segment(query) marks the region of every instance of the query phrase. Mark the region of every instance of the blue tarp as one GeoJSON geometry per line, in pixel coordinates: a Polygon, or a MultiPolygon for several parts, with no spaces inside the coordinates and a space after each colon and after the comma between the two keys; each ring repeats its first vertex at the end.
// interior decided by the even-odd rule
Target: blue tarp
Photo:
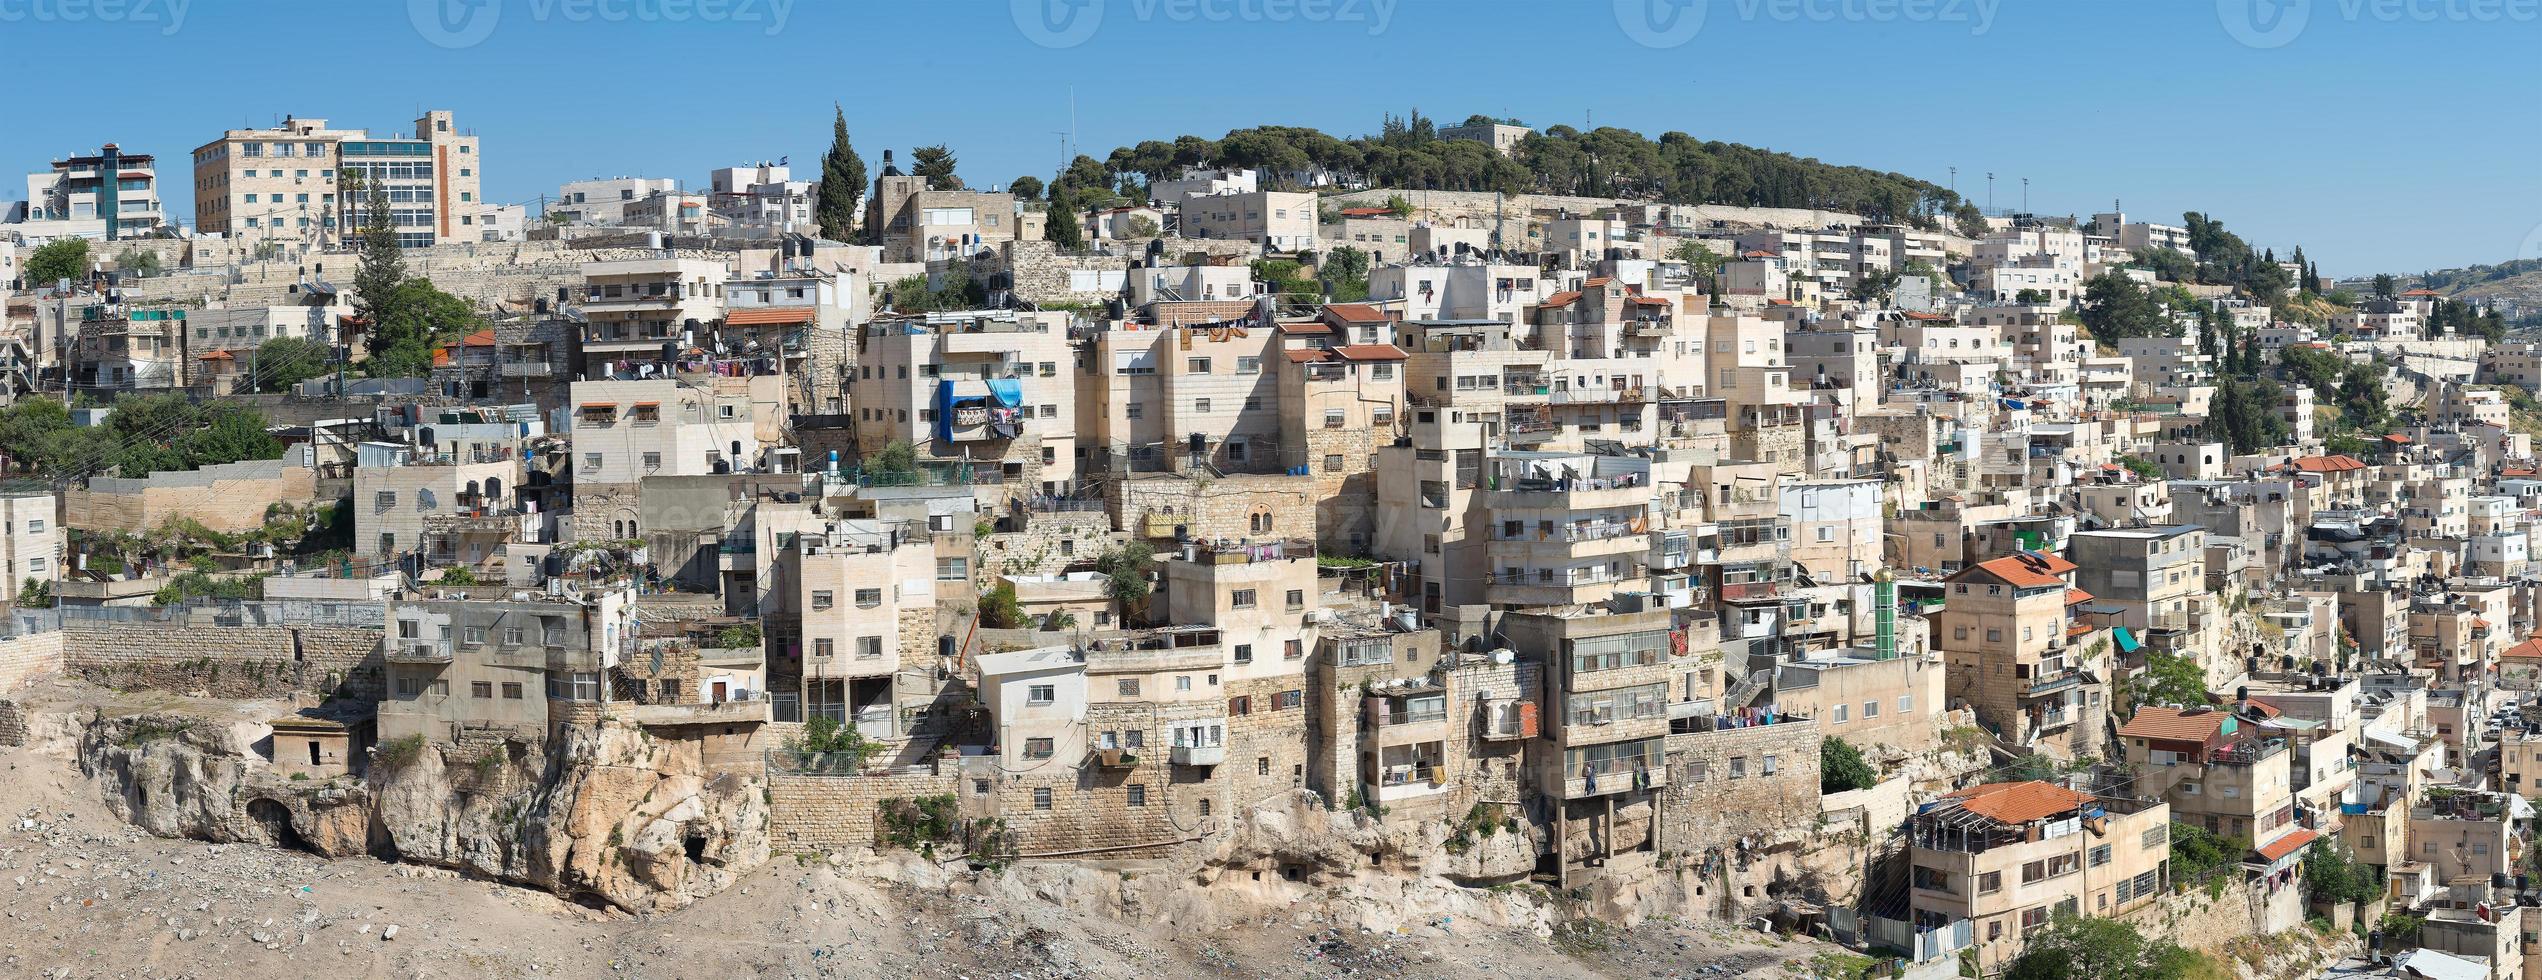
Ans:
{"type": "Polygon", "coordinates": [[[2113,634],[2122,652],[2132,653],[2139,649],[2140,644],[2129,628],[2122,626],[2114,627],[2113,634]]]}
{"type": "Polygon", "coordinates": [[[1019,379],[991,379],[984,382],[1003,407],[1014,408],[1022,404],[1022,391],[1019,379]]]}
{"type": "Polygon", "coordinates": [[[1012,409],[1021,407],[1023,394],[1019,379],[989,379],[984,382],[990,393],[988,397],[976,396],[958,396],[954,393],[955,379],[940,379],[934,399],[935,409],[935,438],[940,442],[949,444],[952,440],[951,430],[956,406],[993,400],[1002,407],[1012,409]]]}

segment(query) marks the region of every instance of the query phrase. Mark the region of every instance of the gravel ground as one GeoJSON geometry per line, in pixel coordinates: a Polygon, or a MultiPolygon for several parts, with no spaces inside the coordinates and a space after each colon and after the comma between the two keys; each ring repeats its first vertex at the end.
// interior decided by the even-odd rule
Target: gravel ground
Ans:
{"type": "Polygon", "coordinates": [[[1569,930],[1553,941],[1510,931],[1489,932],[1443,920],[1404,935],[1362,932],[1300,906],[1245,927],[1193,935],[1165,923],[1114,919],[1029,901],[990,898],[890,880],[879,863],[836,865],[779,857],[739,886],[676,913],[647,917],[583,908],[540,892],[372,859],[330,861],[296,852],[149,837],[119,822],[97,800],[96,791],[62,760],[0,748],[0,905],[0,977],[295,978],[315,969],[340,977],[938,977],[977,980],[1071,977],[1543,977],[1796,977],[1829,945],[1661,921],[1634,928],[1569,930]]]}

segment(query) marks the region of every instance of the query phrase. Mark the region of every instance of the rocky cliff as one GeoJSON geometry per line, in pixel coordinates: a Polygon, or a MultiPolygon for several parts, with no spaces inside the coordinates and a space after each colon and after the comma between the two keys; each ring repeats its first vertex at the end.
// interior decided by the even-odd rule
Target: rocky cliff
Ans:
{"type": "Polygon", "coordinates": [[[96,781],[115,815],[155,835],[300,848],[334,858],[370,853],[540,888],[585,903],[635,911],[667,911],[723,889],[766,861],[768,815],[762,779],[739,773],[708,773],[695,744],[656,738],[639,728],[615,725],[570,730],[553,744],[500,741],[467,747],[395,742],[377,752],[367,778],[287,779],[274,774],[255,750],[261,725],[227,725],[172,714],[100,715],[88,719],[77,744],[81,771],[96,781]]]}

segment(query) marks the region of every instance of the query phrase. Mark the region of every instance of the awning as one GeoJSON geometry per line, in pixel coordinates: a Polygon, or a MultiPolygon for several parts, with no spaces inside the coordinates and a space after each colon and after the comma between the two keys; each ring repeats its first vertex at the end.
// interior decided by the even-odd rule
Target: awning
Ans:
{"type": "Polygon", "coordinates": [[[586,402],[578,406],[578,411],[582,410],[603,409],[614,410],[617,405],[613,402],[586,402]]]}
{"type": "Polygon", "coordinates": [[[658,408],[660,404],[658,401],[639,401],[632,403],[632,407],[641,409],[644,408],[658,408]]]}
{"type": "Polygon", "coordinates": [[[2113,629],[2114,636],[2122,652],[2132,653],[2139,649],[2141,645],[2128,627],[2118,626],[2113,629]]]}
{"type": "Polygon", "coordinates": [[[815,310],[808,307],[769,307],[736,309],[729,311],[725,322],[727,326],[775,325],[807,323],[814,319],[815,310]]]}

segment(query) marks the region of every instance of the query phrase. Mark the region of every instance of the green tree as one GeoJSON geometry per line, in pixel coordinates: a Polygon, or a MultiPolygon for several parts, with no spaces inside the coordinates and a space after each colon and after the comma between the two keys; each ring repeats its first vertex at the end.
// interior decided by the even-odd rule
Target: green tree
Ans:
{"type": "Polygon", "coordinates": [[[1388,197],[1384,206],[1389,213],[1398,218],[1409,219],[1416,213],[1416,207],[1406,198],[1398,193],[1388,197]]]}
{"type": "Polygon", "coordinates": [[[2025,937],[2018,956],[2006,967],[2001,980],[2169,980],[2190,975],[2198,965],[2198,955],[2167,941],[2147,939],[2132,925],[2119,920],[2059,913],[2049,925],[2025,937]]]}
{"type": "Polygon", "coordinates": [[[22,263],[22,276],[29,287],[47,286],[61,280],[84,281],[88,273],[90,245],[85,238],[70,237],[55,240],[35,249],[22,263]]]}
{"type": "Polygon", "coordinates": [[[866,195],[867,181],[865,164],[853,149],[842,107],[834,103],[834,124],[832,144],[823,158],[815,205],[815,217],[823,238],[843,242],[853,242],[859,240],[856,216],[859,204],[866,195]]]}
{"type": "Polygon", "coordinates": [[[1038,177],[1026,175],[1015,178],[1009,185],[1010,192],[1019,199],[1028,201],[1040,199],[1045,187],[1044,182],[1038,177]]]}
{"type": "Polygon", "coordinates": [[[2149,651],[2147,668],[2135,679],[2132,695],[2134,705],[2138,708],[2155,705],[2199,706],[2209,704],[2204,672],[2194,658],[2149,651]]]}
{"type": "Polygon", "coordinates": [[[1340,246],[1325,254],[1319,264],[1319,277],[1327,293],[1337,302],[1350,302],[1365,299],[1368,292],[1367,278],[1372,265],[1369,253],[1352,246],[1340,246]]]}
{"type": "Polygon", "coordinates": [[[115,264],[118,271],[134,278],[146,278],[161,275],[164,271],[164,263],[158,251],[136,248],[128,248],[118,255],[115,264]]]}
{"type": "Polygon", "coordinates": [[[46,580],[30,577],[25,579],[14,603],[20,607],[35,608],[50,608],[55,604],[51,584],[46,580]]]}
{"type": "Polygon", "coordinates": [[[467,302],[440,290],[426,280],[413,277],[392,288],[386,302],[372,305],[372,322],[367,338],[370,356],[365,369],[374,377],[422,377],[430,372],[433,349],[482,327],[481,317],[467,302]]]}
{"type": "Polygon", "coordinates": [[[365,203],[356,227],[354,287],[359,310],[376,324],[382,305],[390,302],[397,289],[407,278],[387,190],[381,183],[367,179],[358,171],[346,170],[344,184],[348,198],[359,197],[365,203]]]}
{"type": "Polygon", "coordinates": [[[1134,541],[1105,550],[1095,561],[1097,569],[1107,576],[1104,588],[1106,596],[1126,610],[1147,600],[1153,590],[1149,577],[1154,555],[1153,547],[1143,542],[1134,541]]]}
{"type": "Polygon", "coordinates": [[[874,453],[860,460],[861,470],[867,477],[900,478],[914,477],[917,472],[915,449],[907,440],[893,440],[874,453]]]}
{"type": "Polygon", "coordinates": [[[1142,239],[1156,237],[1161,234],[1161,229],[1155,220],[1143,214],[1131,216],[1127,221],[1122,223],[1119,237],[1126,239],[1142,239]]]}
{"type": "Polygon", "coordinates": [[[2343,842],[2334,840],[2315,848],[2305,862],[2303,875],[2305,886],[2312,900],[2327,903],[2364,902],[2382,893],[2379,877],[2372,867],[2358,862],[2343,842]]]}
{"type": "Polygon", "coordinates": [[[2397,280],[2391,274],[2378,274],[2373,277],[2372,284],[2372,291],[2377,298],[2386,299],[2392,299],[2397,296],[2398,288],[2397,280]]]}
{"type": "Polygon", "coordinates": [[[1849,288],[1849,296],[1857,302],[1885,306],[1900,284],[1901,274],[1893,270],[1876,270],[1863,274],[1849,288]]]}
{"type": "Polygon", "coordinates": [[[1063,252],[1083,251],[1086,246],[1083,230],[1076,213],[1077,205],[1074,194],[1063,184],[1055,184],[1050,191],[1050,202],[1046,215],[1044,238],[1063,252]]]}
{"type": "Polygon", "coordinates": [[[309,379],[323,375],[330,369],[331,351],[325,345],[303,338],[278,335],[259,345],[252,354],[251,367],[257,390],[264,392],[280,392],[309,379]]]}
{"type": "Polygon", "coordinates": [[[994,629],[1014,629],[1024,626],[1024,615],[1014,587],[1010,582],[1001,579],[996,585],[981,594],[977,605],[978,617],[982,626],[994,629]]]}
{"type": "Polygon", "coordinates": [[[2118,272],[2112,271],[2090,280],[2086,285],[2081,315],[2084,325],[2098,342],[2113,343],[2121,338],[2170,336],[2176,328],[2145,288],[2118,272]]]}
{"type": "Polygon", "coordinates": [[[1878,773],[1859,750],[1840,737],[1827,737],[1822,742],[1822,759],[1821,790],[1823,794],[1870,788],[1878,784],[1878,773]]]}
{"type": "Polygon", "coordinates": [[[912,174],[926,178],[930,189],[941,190],[956,190],[962,188],[962,183],[956,174],[957,160],[953,151],[943,144],[917,147],[912,152],[912,174]]]}

